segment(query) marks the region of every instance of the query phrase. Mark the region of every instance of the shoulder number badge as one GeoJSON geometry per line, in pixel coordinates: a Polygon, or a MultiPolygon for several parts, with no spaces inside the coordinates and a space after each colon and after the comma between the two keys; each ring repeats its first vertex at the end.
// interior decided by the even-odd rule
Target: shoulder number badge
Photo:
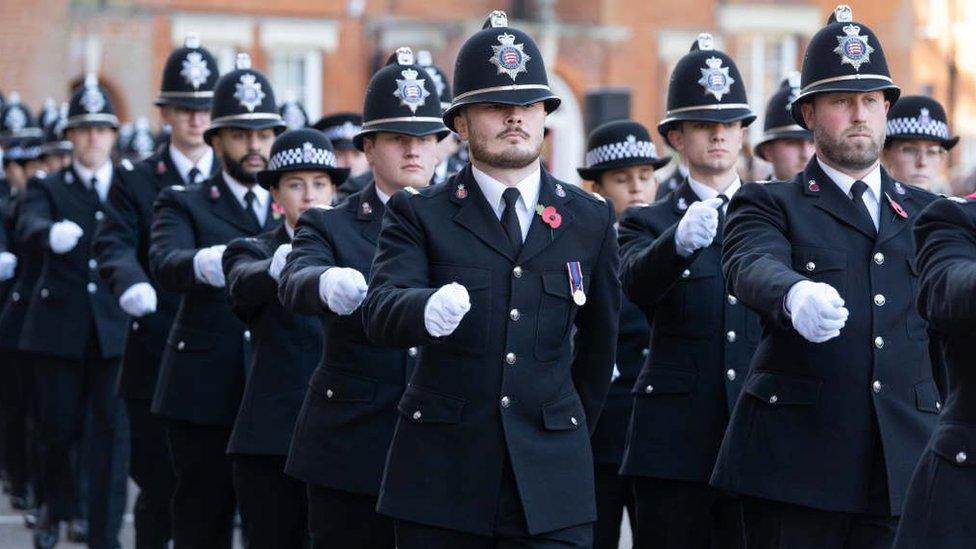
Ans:
{"type": "Polygon", "coordinates": [[[855,71],[859,71],[861,65],[870,62],[870,54],[874,52],[874,48],[869,45],[867,36],[860,35],[861,27],[856,25],[847,25],[843,27],[844,35],[836,37],[838,41],[838,45],[833,51],[841,56],[841,64],[849,64],[853,67],[855,71]]]}
{"type": "Polygon", "coordinates": [[[397,79],[397,90],[394,91],[394,95],[400,99],[400,105],[408,107],[415,114],[417,109],[425,104],[426,98],[431,94],[425,87],[425,79],[417,79],[419,72],[411,68],[408,68],[400,72],[404,79],[397,79]]]}
{"type": "Polygon", "coordinates": [[[524,52],[524,44],[514,44],[515,36],[507,33],[496,36],[501,45],[499,46],[492,45],[493,54],[489,61],[498,68],[498,74],[508,74],[515,81],[519,73],[527,72],[526,63],[532,58],[524,52]]]}
{"type": "Polygon", "coordinates": [[[698,82],[704,89],[706,94],[711,94],[720,102],[724,95],[730,93],[731,86],[735,81],[729,74],[730,67],[722,67],[723,59],[716,57],[711,57],[706,60],[707,68],[701,68],[702,77],[698,82]]]}
{"type": "Polygon", "coordinates": [[[262,90],[262,85],[253,74],[246,73],[241,75],[239,83],[235,84],[236,90],[233,97],[237,99],[242,107],[246,108],[249,112],[253,112],[255,108],[261,104],[266,95],[262,90]]]}

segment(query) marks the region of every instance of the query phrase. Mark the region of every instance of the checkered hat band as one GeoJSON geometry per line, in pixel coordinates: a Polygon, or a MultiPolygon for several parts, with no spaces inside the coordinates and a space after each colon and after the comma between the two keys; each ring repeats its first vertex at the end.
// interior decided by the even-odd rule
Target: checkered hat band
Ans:
{"type": "Polygon", "coordinates": [[[344,140],[351,140],[363,129],[357,125],[351,125],[349,126],[335,126],[326,128],[323,132],[331,141],[344,140]]]}
{"type": "Polygon", "coordinates": [[[333,152],[326,149],[298,147],[281,151],[272,156],[268,164],[268,170],[272,171],[300,164],[305,165],[316,165],[325,168],[336,168],[336,160],[333,152]]]}
{"type": "Polygon", "coordinates": [[[587,167],[591,168],[597,165],[618,160],[632,158],[647,158],[651,160],[657,160],[656,148],[653,142],[647,141],[624,141],[602,145],[588,151],[585,158],[587,167]]]}
{"type": "Polygon", "coordinates": [[[949,129],[947,123],[934,119],[930,119],[927,124],[922,125],[917,118],[909,117],[890,119],[887,124],[887,136],[910,135],[929,135],[941,140],[949,140],[949,129]]]}

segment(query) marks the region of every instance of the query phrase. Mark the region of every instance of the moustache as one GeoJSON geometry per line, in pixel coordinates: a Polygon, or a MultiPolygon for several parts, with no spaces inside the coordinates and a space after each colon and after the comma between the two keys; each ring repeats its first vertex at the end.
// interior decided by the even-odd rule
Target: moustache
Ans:
{"type": "Polygon", "coordinates": [[[506,134],[515,133],[526,139],[528,139],[530,135],[519,127],[511,127],[501,132],[497,136],[498,138],[502,138],[506,136],[506,134]]]}
{"type": "Polygon", "coordinates": [[[249,160],[256,159],[262,161],[265,165],[269,161],[263,155],[255,153],[250,153],[242,157],[238,162],[242,164],[249,160]]]}

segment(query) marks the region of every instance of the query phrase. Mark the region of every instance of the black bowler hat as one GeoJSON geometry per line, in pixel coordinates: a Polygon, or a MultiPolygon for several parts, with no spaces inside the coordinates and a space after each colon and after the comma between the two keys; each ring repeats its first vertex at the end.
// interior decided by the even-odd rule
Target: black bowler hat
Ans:
{"type": "Polygon", "coordinates": [[[22,141],[26,139],[42,137],[42,133],[29,109],[21,103],[18,92],[11,92],[10,96],[0,111],[0,143],[9,143],[13,141],[22,141]]]}
{"type": "Polygon", "coordinates": [[[411,48],[403,47],[397,49],[392,61],[374,74],[366,90],[364,104],[363,128],[353,139],[356,149],[363,150],[363,136],[377,132],[389,132],[417,136],[436,135],[439,140],[451,133],[441,119],[441,108],[434,88],[426,71],[416,63],[411,48]]]}
{"type": "Polygon", "coordinates": [[[557,109],[562,101],[550,89],[542,53],[532,38],[523,31],[508,26],[508,18],[504,11],[495,10],[490,14],[482,29],[467,40],[461,48],[456,59],[453,90],[455,94],[450,107],[444,112],[443,121],[451,130],[455,130],[453,121],[462,106],[479,103],[492,103],[521,106],[544,102],[547,114],[557,109]]]}
{"type": "Polygon", "coordinates": [[[258,183],[266,189],[276,184],[284,173],[292,171],[326,171],[336,187],[347,179],[350,169],[337,167],[334,150],[330,141],[323,132],[310,128],[286,131],[277,137],[272,147],[267,167],[257,174],[258,183]]]}
{"type": "Polygon", "coordinates": [[[208,50],[200,45],[199,36],[195,33],[188,33],[183,46],[174,50],[168,57],[163,70],[161,89],[155,103],[157,106],[172,105],[198,110],[210,110],[214,95],[214,89],[219,77],[219,69],[215,58],[208,50]]]}
{"type": "Polygon", "coordinates": [[[205,141],[209,144],[212,137],[220,128],[230,127],[256,130],[269,128],[274,129],[276,133],[281,133],[287,127],[278,112],[272,86],[263,73],[251,68],[251,57],[245,53],[239,53],[235,62],[236,69],[220,77],[215,87],[211,113],[211,124],[204,134],[205,141]]]}
{"type": "Polygon", "coordinates": [[[590,133],[585,158],[586,168],[577,168],[578,175],[585,180],[598,181],[601,175],[607,171],[635,166],[646,165],[652,166],[656,170],[670,162],[670,157],[658,157],[656,149],[645,126],[633,120],[617,120],[600,125],[590,133]]]}
{"type": "Polygon", "coordinates": [[[764,122],[764,132],[761,138],[754,146],[755,155],[767,161],[763,151],[765,144],[778,139],[798,139],[813,140],[812,132],[798,125],[793,118],[791,110],[793,101],[799,95],[800,87],[800,74],[794,70],[783,80],[779,88],[770,98],[767,105],[764,122]]]}
{"type": "Polygon", "coordinates": [[[679,61],[670,75],[666,116],[658,125],[657,130],[670,146],[667,134],[678,121],[696,121],[726,123],[741,121],[744,127],[749,126],[757,117],[749,107],[743,79],[734,61],[726,54],[714,48],[714,40],[711,34],[701,33],[689,51],[679,61]]]}
{"type": "Polygon", "coordinates": [[[119,122],[110,99],[105,89],[99,85],[96,74],[91,73],[86,76],[83,86],[76,91],[70,101],[65,129],[96,126],[118,128],[119,122]]]}
{"type": "Polygon", "coordinates": [[[63,131],[67,121],[68,104],[63,102],[57,112],[56,118],[43,127],[44,135],[43,144],[41,148],[41,155],[60,154],[69,154],[73,152],[73,143],[64,138],[63,131]]]}
{"type": "Polygon", "coordinates": [[[950,150],[959,142],[959,136],[951,136],[946,112],[940,103],[934,99],[926,96],[915,95],[901,97],[895,105],[891,107],[888,113],[887,132],[887,142],[902,139],[920,139],[938,142],[945,150],[950,150]]]}
{"type": "Polygon", "coordinates": [[[305,109],[299,101],[292,99],[282,103],[279,108],[279,113],[289,130],[305,128],[309,126],[309,120],[305,109]]]}
{"type": "Polygon", "coordinates": [[[336,150],[351,150],[356,148],[353,142],[354,137],[362,130],[363,119],[361,114],[350,112],[340,112],[321,117],[313,126],[316,129],[323,132],[330,140],[336,150]]]}
{"type": "Polygon", "coordinates": [[[156,138],[151,129],[148,120],[144,117],[140,117],[134,122],[131,134],[124,146],[122,151],[125,156],[132,159],[139,160],[145,159],[155,151],[157,143],[156,138]]]}
{"type": "Polygon", "coordinates": [[[806,127],[800,106],[817,94],[831,92],[849,92],[864,93],[881,90],[892,105],[898,100],[901,91],[892,81],[881,43],[871,29],[860,23],[854,22],[851,7],[840,4],[829,18],[826,26],[816,33],[809,43],[804,56],[801,73],[801,91],[791,107],[792,117],[801,127],[806,127]]]}
{"type": "Polygon", "coordinates": [[[452,92],[451,87],[446,75],[440,68],[433,64],[432,54],[426,50],[421,50],[417,52],[417,64],[424,68],[424,69],[430,77],[440,101],[442,110],[445,111],[450,108],[452,97],[452,92]]]}

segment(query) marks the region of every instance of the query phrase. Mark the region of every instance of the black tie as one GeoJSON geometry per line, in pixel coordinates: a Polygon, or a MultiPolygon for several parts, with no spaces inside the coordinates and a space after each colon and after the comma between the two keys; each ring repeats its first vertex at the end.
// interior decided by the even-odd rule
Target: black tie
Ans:
{"type": "Polygon", "coordinates": [[[197,167],[193,167],[188,173],[187,179],[187,183],[191,185],[197,183],[197,180],[201,172],[197,167]]]}
{"type": "Polygon", "coordinates": [[[856,207],[867,221],[869,226],[873,228],[875,233],[877,232],[873,219],[863,199],[863,195],[868,189],[867,184],[860,180],[858,180],[853,183],[851,190],[852,198],[856,207]]]}
{"type": "Polygon", "coordinates": [[[100,204],[101,200],[100,194],[97,191],[97,177],[92,177],[88,185],[88,190],[100,204]]]}
{"type": "Polygon", "coordinates": [[[256,199],[256,195],[252,190],[248,190],[244,196],[246,206],[245,209],[248,215],[252,220],[255,224],[256,227],[261,228],[262,226],[256,213],[254,207],[254,203],[256,199]]]}
{"type": "Polygon", "coordinates": [[[730,200],[728,196],[724,194],[719,194],[718,197],[723,203],[717,208],[718,216],[718,226],[720,230],[724,228],[724,226],[726,219],[726,207],[730,200]]]}
{"type": "Polygon", "coordinates": [[[517,188],[512,187],[506,189],[503,193],[503,199],[505,203],[505,207],[500,220],[513,250],[517,256],[520,252],[523,244],[522,237],[522,233],[516,209],[516,204],[520,194],[517,188]]]}

